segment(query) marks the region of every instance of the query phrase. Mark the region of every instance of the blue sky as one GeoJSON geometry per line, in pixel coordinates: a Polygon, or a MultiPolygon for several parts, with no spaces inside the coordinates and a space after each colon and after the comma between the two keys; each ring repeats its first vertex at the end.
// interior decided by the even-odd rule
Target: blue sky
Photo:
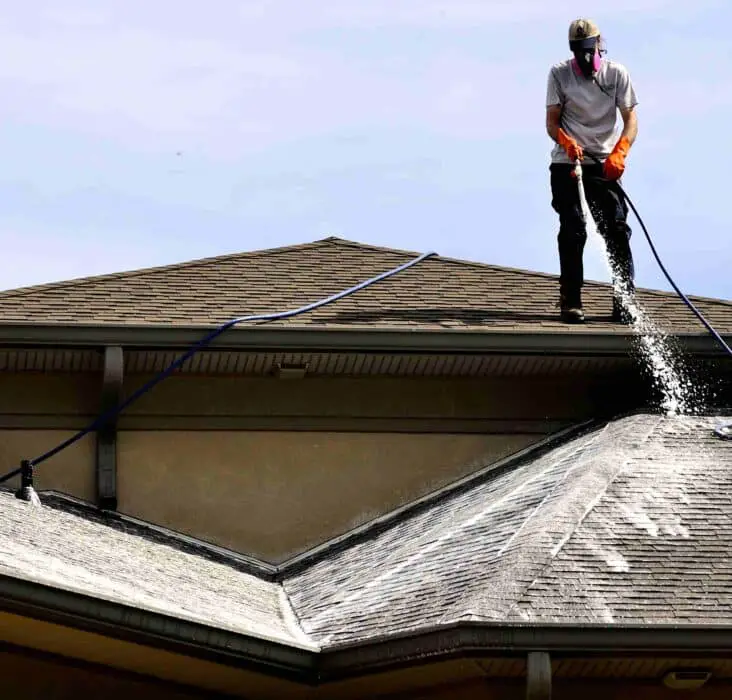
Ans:
{"type": "MultiPolygon", "coordinates": [[[[0,289],[314,240],[330,235],[371,243],[557,273],[556,218],[550,207],[548,166],[551,144],[544,130],[545,84],[550,64],[568,57],[567,26],[576,16],[591,15],[606,36],[608,56],[627,65],[639,96],[639,136],[628,160],[624,186],[642,214],[665,265],[685,292],[732,299],[728,164],[732,158],[732,60],[728,31],[732,10],[729,0],[617,0],[613,2],[445,0],[218,0],[208,3],[185,0],[35,0],[26,4],[2,0],[0,16],[0,244],[0,289]]],[[[655,263],[638,222],[631,216],[639,285],[671,289],[655,263]]],[[[609,280],[604,262],[594,246],[587,246],[586,277],[609,280]]]]}

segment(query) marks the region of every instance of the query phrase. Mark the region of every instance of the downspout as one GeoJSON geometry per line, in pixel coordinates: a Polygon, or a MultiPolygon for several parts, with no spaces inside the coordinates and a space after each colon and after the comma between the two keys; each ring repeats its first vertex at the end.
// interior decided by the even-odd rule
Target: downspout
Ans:
{"type": "Polygon", "coordinates": [[[552,692],[552,673],[550,656],[548,652],[529,652],[527,656],[526,689],[526,700],[551,700],[552,692]]]}
{"type": "Polygon", "coordinates": [[[104,352],[103,384],[101,394],[100,413],[109,417],[98,426],[96,437],[96,502],[101,509],[113,511],[117,509],[117,415],[113,408],[121,402],[124,372],[124,356],[122,348],[118,346],[106,346],[104,352]]]}

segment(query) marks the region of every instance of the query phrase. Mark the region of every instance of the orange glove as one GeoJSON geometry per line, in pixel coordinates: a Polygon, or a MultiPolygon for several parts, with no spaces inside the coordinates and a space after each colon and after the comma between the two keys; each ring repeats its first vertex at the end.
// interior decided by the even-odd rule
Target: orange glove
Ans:
{"type": "Polygon", "coordinates": [[[560,127],[558,130],[558,144],[566,151],[568,156],[572,162],[583,159],[583,150],[581,146],[560,127]]]}
{"type": "Polygon", "coordinates": [[[625,159],[627,156],[630,148],[630,144],[626,136],[622,136],[618,141],[610,155],[606,158],[603,169],[605,177],[611,180],[616,180],[621,177],[625,169],[625,159]]]}

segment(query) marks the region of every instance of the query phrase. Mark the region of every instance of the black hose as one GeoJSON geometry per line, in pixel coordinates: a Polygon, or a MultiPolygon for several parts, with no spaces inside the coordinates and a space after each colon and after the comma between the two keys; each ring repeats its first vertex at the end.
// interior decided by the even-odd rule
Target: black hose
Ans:
{"type": "MultiPolygon", "coordinates": [[[[632,201],[618,181],[614,181],[604,177],[598,177],[597,179],[607,182],[613,182],[623,196],[626,201],[638,220],[641,226],[653,254],[659,266],[666,278],[677,294],[687,306],[697,317],[700,321],[728,354],[732,357],[732,350],[718,333],[705,318],[701,313],[678,287],[664,266],[656,250],[655,246],[641,217],[632,201]]],[[[596,156],[586,151],[584,153],[594,160],[597,164],[602,165],[602,161],[596,156]]]]}
{"type": "MultiPolygon", "coordinates": [[[[641,217],[632,201],[618,181],[612,181],[608,178],[598,177],[597,179],[607,182],[613,182],[620,192],[638,220],[646,237],[652,252],[661,270],[677,294],[687,306],[696,316],[727,353],[732,357],[732,350],[711,325],[678,287],[664,266],[657,252],[650,235],[641,217]]],[[[732,423],[719,426],[714,430],[714,434],[721,439],[732,440],[732,423]]],[[[602,165],[602,161],[592,153],[584,152],[599,165],[602,165]]]]}

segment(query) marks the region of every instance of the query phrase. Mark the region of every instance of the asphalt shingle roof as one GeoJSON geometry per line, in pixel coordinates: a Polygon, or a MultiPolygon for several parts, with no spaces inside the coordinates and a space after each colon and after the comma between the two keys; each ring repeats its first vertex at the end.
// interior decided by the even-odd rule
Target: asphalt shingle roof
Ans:
{"type": "Polygon", "coordinates": [[[713,433],[717,418],[637,416],[624,418],[548,452],[543,457],[490,479],[462,494],[447,499],[370,540],[359,543],[284,582],[304,631],[324,645],[348,642],[464,620],[527,622],[732,622],[732,565],[719,554],[732,543],[732,443],[721,441],[713,433]]]}
{"type": "Polygon", "coordinates": [[[324,648],[470,620],[509,623],[678,624],[708,622],[732,624],[732,565],[728,555],[732,540],[732,443],[715,436],[714,429],[732,417],[633,415],[615,420],[531,458],[478,475],[470,485],[437,494],[420,509],[397,519],[388,527],[360,533],[349,543],[326,551],[301,570],[283,574],[281,583],[267,581],[133,530],[107,525],[102,517],[49,499],[37,509],[0,490],[0,573],[285,643],[324,648]]]}
{"type": "MultiPolygon", "coordinates": [[[[420,253],[360,244],[333,237],[300,245],[223,256],[167,266],[80,279],[0,292],[0,323],[111,324],[201,326],[216,325],[243,315],[291,310],[336,293],[407,262],[420,253]]],[[[557,276],[437,256],[332,304],[300,316],[275,322],[271,325],[368,329],[542,331],[582,333],[587,327],[594,331],[618,331],[619,325],[610,323],[611,291],[609,284],[588,282],[584,294],[588,327],[568,326],[558,321],[558,289],[557,276]]],[[[703,326],[674,293],[640,289],[637,296],[643,309],[667,332],[707,333],[703,326]]],[[[720,333],[732,332],[732,301],[691,297],[697,307],[720,333]]]]}
{"type": "Polygon", "coordinates": [[[0,574],[30,581],[226,630],[296,646],[310,646],[298,627],[278,584],[261,580],[254,576],[134,532],[105,524],[103,519],[89,514],[88,510],[47,505],[37,508],[17,499],[8,490],[0,490],[0,574]]]}

